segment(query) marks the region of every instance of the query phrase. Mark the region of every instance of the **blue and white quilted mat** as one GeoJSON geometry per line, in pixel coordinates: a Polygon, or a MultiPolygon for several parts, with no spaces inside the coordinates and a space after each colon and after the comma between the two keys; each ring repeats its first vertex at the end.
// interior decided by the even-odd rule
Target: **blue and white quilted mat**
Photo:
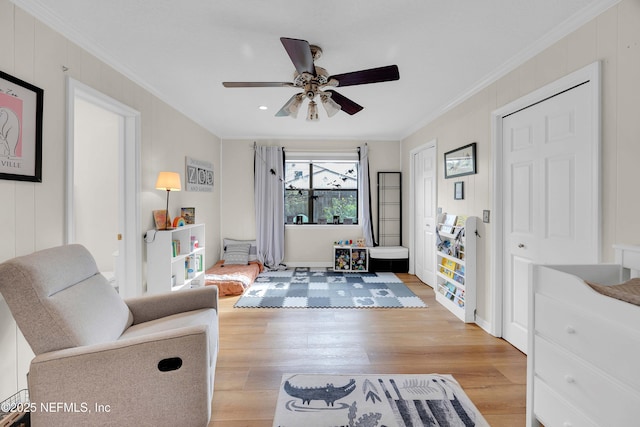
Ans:
{"type": "Polygon", "coordinates": [[[428,306],[417,296],[393,273],[351,272],[338,272],[325,268],[298,268],[289,270],[265,272],[260,274],[254,283],[244,293],[234,306],[238,308],[411,308],[424,308],[428,306]]]}

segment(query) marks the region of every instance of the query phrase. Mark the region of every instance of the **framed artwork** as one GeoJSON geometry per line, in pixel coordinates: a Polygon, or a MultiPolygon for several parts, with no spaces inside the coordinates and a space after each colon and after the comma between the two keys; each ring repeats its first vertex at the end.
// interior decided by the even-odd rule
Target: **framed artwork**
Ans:
{"type": "Polygon", "coordinates": [[[456,200],[460,200],[464,199],[464,181],[454,182],[454,199],[456,200]]]}
{"type": "Polygon", "coordinates": [[[186,171],[186,185],[185,187],[186,191],[203,192],[212,192],[214,187],[214,175],[213,164],[207,161],[195,159],[189,157],[185,157],[186,171]]]}
{"type": "Polygon", "coordinates": [[[184,219],[186,224],[195,224],[195,207],[182,207],[181,210],[181,215],[184,219]]]}
{"type": "Polygon", "coordinates": [[[0,179],[38,182],[42,182],[42,126],[43,104],[43,90],[31,84],[0,71],[0,179]]]}
{"type": "Polygon", "coordinates": [[[476,174],[476,143],[470,144],[445,153],[444,155],[445,169],[445,178],[450,178],[473,174],[476,174]]]}

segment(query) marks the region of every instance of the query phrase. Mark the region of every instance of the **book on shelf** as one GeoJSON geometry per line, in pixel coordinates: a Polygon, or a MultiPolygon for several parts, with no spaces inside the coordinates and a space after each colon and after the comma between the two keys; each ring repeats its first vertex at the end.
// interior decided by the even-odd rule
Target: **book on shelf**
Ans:
{"type": "Polygon", "coordinates": [[[464,227],[467,217],[466,215],[458,215],[456,220],[455,223],[455,227],[464,227]]]}
{"type": "Polygon", "coordinates": [[[450,214],[446,214],[443,220],[443,222],[440,228],[441,231],[449,234],[453,233],[455,224],[456,224],[456,220],[457,216],[455,215],[450,214]]]}
{"type": "Polygon", "coordinates": [[[446,294],[445,296],[452,301],[454,300],[457,287],[453,284],[449,282],[447,282],[445,286],[446,286],[447,289],[446,294]]]}
{"type": "Polygon", "coordinates": [[[181,252],[180,241],[180,240],[172,240],[172,253],[173,257],[179,256],[181,252]]]}
{"type": "Polygon", "coordinates": [[[458,267],[458,264],[454,261],[450,259],[446,258],[445,257],[442,261],[441,272],[448,277],[453,279],[455,275],[455,272],[458,267]]]}
{"type": "Polygon", "coordinates": [[[458,282],[462,284],[464,284],[464,270],[465,272],[464,266],[460,265],[457,265],[457,267],[454,271],[454,274],[453,279],[458,282]]]}
{"type": "Polygon", "coordinates": [[[455,293],[455,301],[459,307],[464,307],[465,304],[464,299],[464,290],[459,288],[458,288],[455,293]]]}

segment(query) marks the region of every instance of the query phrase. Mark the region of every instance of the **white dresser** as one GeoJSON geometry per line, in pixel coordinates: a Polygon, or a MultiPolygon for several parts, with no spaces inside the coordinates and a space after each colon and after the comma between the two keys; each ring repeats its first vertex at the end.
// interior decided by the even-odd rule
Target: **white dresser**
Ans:
{"type": "Polygon", "coordinates": [[[529,352],[527,382],[527,426],[536,426],[541,423],[548,427],[592,426],[611,427],[640,425],[640,307],[602,295],[584,283],[584,279],[603,284],[621,283],[624,278],[622,266],[616,265],[551,266],[534,265],[531,270],[529,352]]]}

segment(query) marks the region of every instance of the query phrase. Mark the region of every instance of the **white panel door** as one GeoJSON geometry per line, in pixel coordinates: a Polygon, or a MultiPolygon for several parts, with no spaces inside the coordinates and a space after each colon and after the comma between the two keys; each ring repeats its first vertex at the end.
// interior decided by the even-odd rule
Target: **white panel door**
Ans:
{"type": "Polygon", "coordinates": [[[590,83],[585,83],[503,118],[503,167],[504,181],[502,185],[504,205],[503,227],[504,245],[503,274],[503,337],[526,354],[528,318],[528,272],[530,263],[544,263],[555,264],[596,262],[598,239],[593,237],[598,227],[595,206],[598,188],[592,188],[592,176],[597,154],[594,142],[590,83]]]}
{"type": "Polygon", "coordinates": [[[416,234],[415,239],[415,273],[420,280],[432,287],[435,287],[435,239],[436,215],[436,148],[434,144],[414,154],[413,158],[414,182],[414,217],[416,234]]]}

